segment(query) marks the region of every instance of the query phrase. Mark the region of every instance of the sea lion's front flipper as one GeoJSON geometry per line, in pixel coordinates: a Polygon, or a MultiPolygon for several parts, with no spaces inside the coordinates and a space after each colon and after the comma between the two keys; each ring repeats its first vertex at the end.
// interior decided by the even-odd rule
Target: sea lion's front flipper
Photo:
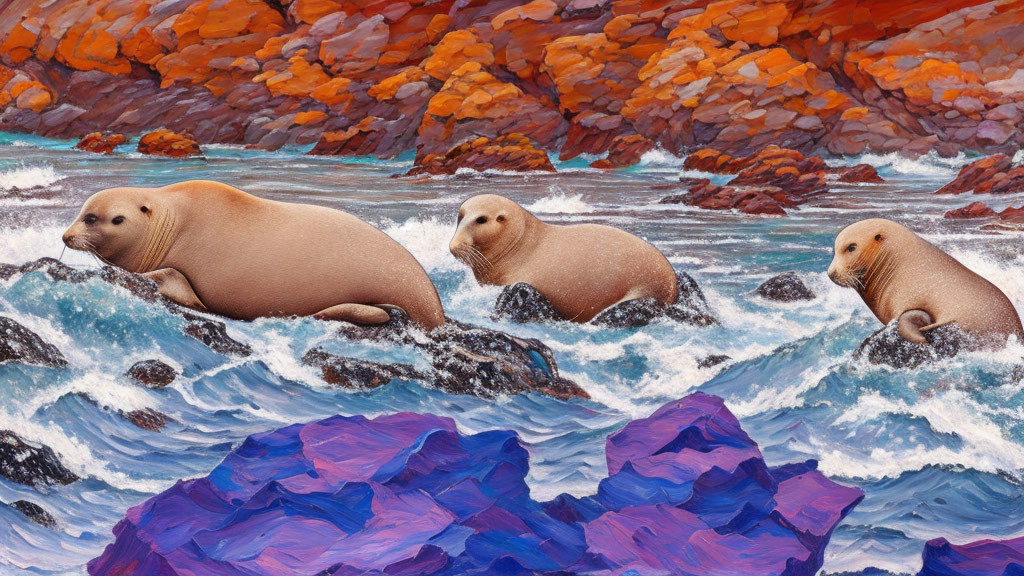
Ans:
{"type": "Polygon", "coordinates": [[[928,340],[924,336],[923,331],[927,329],[933,328],[933,319],[930,314],[921,309],[907,310],[899,316],[897,327],[898,333],[905,339],[911,342],[919,344],[927,344],[928,340]]]}
{"type": "Polygon", "coordinates": [[[207,309],[185,276],[177,270],[172,268],[164,268],[141,274],[145,277],[155,282],[158,288],[158,292],[173,301],[186,307],[205,312],[207,309]]]}
{"type": "Polygon", "coordinates": [[[374,325],[387,323],[391,318],[388,312],[382,307],[350,303],[334,305],[315,314],[314,318],[325,320],[343,321],[359,325],[374,325]]]}

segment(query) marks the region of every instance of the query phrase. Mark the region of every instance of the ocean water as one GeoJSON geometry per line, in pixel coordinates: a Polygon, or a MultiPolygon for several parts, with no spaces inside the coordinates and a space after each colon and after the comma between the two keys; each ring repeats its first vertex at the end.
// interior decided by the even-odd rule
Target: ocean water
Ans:
{"type": "MultiPolygon", "coordinates": [[[[11,316],[63,350],[72,367],[66,370],[0,364],[0,427],[51,447],[82,481],[41,491],[0,480],[0,574],[84,574],[85,564],[113,540],[111,529],[128,508],[186,478],[204,475],[249,434],[336,414],[371,416],[398,411],[430,412],[454,418],[465,433],[498,428],[517,430],[532,454],[529,481],[535,498],[590,494],[605,474],[604,438],[628,421],[698,389],[723,397],[773,465],[814,458],[834,480],[862,487],[867,497],[834,533],[823,572],[858,572],[870,566],[902,574],[917,573],[924,541],[942,535],[955,542],[1024,535],[1024,383],[1021,379],[1024,346],[1017,342],[1001,352],[973,353],[910,371],[874,366],[851,358],[858,344],[880,326],[853,291],[833,285],[824,274],[836,231],[858,219],[882,215],[905,223],[999,286],[1024,311],[1024,232],[984,231],[975,224],[941,219],[944,212],[979,198],[998,210],[1023,198],[931,196],[971,158],[908,160],[889,155],[833,160],[837,164],[865,161],[877,166],[887,184],[844,186],[785,218],[752,217],[656,203],[667,194],[679,192],[680,160],[655,151],[631,169],[608,173],[590,170],[583,159],[560,164],[558,174],[474,174],[419,180],[391,178],[411,167],[410,156],[391,161],[308,157],[299,150],[264,152],[210,146],[205,161],[143,158],[126,146],[109,158],[71,150],[72,142],[0,134],[0,262],[19,263],[61,253],[60,235],[90,193],[116,185],[162,185],[195,177],[220,180],[267,198],[325,205],[349,211],[385,230],[417,256],[436,284],[449,317],[542,340],[553,349],[561,372],[583,386],[593,399],[562,401],[533,393],[490,400],[444,393],[412,383],[395,383],[372,391],[354,392],[331,388],[299,359],[316,344],[345,356],[427,364],[415,351],[393,345],[341,340],[329,324],[309,319],[265,319],[252,322],[227,321],[229,333],[256,351],[246,359],[221,356],[181,333],[182,319],[97,280],[77,285],[55,282],[39,271],[0,283],[0,314],[11,316]],[[700,329],[663,320],[641,329],[608,330],[566,323],[519,325],[492,321],[489,312],[499,289],[481,286],[446,250],[460,201],[481,191],[506,194],[552,223],[594,222],[618,226],[647,239],[699,282],[722,325],[700,329]],[[781,304],[764,301],[752,292],[765,279],[788,270],[798,271],[819,298],[805,303],[781,304]],[[149,358],[164,360],[183,373],[170,387],[155,392],[132,384],[122,375],[133,362],[149,358]],[[172,419],[160,434],[140,429],[118,416],[118,411],[156,408],[172,419]],[[56,529],[40,527],[6,504],[21,499],[39,503],[56,517],[56,529]],[[700,369],[697,361],[712,353],[733,358],[723,366],[700,369]]],[[[62,260],[84,268],[98,265],[85,254],[67,252],[62,260]]]]}

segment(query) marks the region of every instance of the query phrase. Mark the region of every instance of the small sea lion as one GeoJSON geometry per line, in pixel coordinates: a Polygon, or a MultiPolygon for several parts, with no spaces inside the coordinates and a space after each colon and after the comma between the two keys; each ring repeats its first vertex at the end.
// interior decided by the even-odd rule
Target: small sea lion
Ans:
{"type": "Polygon", "coordinates": [[[239,319],[275,316],[313,316],[362,324],[386,323],[390,318],[387,307],[401,307],[413,321],[430,330],[445,323],[439,295],[423,268],[404,247],[378,229],[348,213],[324,207],[265,200],[218,182],[194,180],[157,188],[120,187],[103,190],[90,197],[62,238],[69,248],[92,252],[105,262],[155,280],[161,294],[185,306],[239,319]]]}
{"type": "Polygon", "coordinates": [[[828,276],[839,286],[855,288],[876,317],[885,324],[898,319],[898,333],[908,341],[920,344],[928,343],[925,334],[936,327],[953,324],[978,340],[979,346],[1005,345],[1007,338],[1013,335],[1024,341],[1024,330],[1019,316],[1012,303],[1001,290],[904,226],[885,219],[869,219],[852,224],[841,231],[835,240],[834,257],[828,269],[828,276]]]}
{"type": "Polygon", "coordinates": [[[666,306],[674,304],[679,296],[676,275],[670,263],[658,249],[636,236],[612,227],[592,224],[564,225],[546,224],[512,200],[498,195],[486,194],[468,198],[459,209],[457,229],[449,245],[451,253],[470,266],[478,282],[493,285],[510,285],[524,281],[542,294],[563,319],[582,323],[589,321],[605,309],[631,300],[652,299],[666,306]]]}

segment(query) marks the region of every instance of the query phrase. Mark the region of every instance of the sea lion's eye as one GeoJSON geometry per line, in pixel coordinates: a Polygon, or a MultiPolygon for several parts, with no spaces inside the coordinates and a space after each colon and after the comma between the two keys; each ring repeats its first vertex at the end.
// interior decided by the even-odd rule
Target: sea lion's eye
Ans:
{"type": "Polygon", "coordinates": [[[88,225],[94,224],[94,223],[98,221],[98,217],[94,214],[90,213],[83,217],[83,222],[88,225]]]}
{"type": "Polygon", "coordinates": [[[877,242],[878,241],[882,240],[882,235],[880,234],[876,234],[874,238],[877,242]]]}
{"type": "Polygon", "coordinates": [[[119,225],[123,223],[125,221],[125,217],[123,216],[118,216],[112,219],[112,223],[115,225],[119,225]]]}
{"type": "Polygon", "coordinates": [[[846,249],[847,252],[851,252],[855,251],[856,247],[856,244],[854,243],[849,244],[846,249]]]}
{"type": "Polygon", "coordinates": [[[504,215],[500,215],[497,217],[497,221],[502,222],[506,219],[505,218],[504,215]]]}
{"type": "Polygon", "coordinates": [[[481,216],[476,219],[476,223],[479,224],[485,224],[488,220],[486,216],[481,216]]]}

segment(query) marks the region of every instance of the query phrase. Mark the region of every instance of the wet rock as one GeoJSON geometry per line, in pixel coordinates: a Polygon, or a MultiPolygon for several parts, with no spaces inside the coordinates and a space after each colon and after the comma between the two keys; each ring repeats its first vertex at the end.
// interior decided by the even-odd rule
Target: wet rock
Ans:
{"type": "Polygon", "coordinates": [[[560,376],[554,356],[549,348],[537,339],[520,338],[498,331],[469,325],[450,320],[430,333],[431,340],[426,344],[435,371],[434,386],[449,392],[491,397],[501,394],[516,394],[529,391],[536,391],[559,398],[589,398],[588,394],[574,382],[560,376]]]}
{"type": "MultiPolygon", "coordinates": [[[[433,369],[432,373],[415,378],[409,373],[411,379],[427,380],[435,387],[452,393],[467,394],[485,397],[534,391],[565,399],[574,397],[589,398],[588,394],[574,382],[560,376],[552,351],[539,340],[520,338],[498,331],[470,325],[450,319],[443,325],[426,334],[409,321],[404,311],[392,309],[390,322],[377,326],[359,326],[347,325],[339,328],[338,334],[349,339],[369,339],[412,346],[426,354],[433,369]]],[[[386,372],[391,368],[380,368],[386,372]]]]}
{"type": "Polygon", "coordinates": [[[606,440],[608,473],[595,495],[581,498],[564,494],[549,502],[535,502],[526,481],[530,457],[515,431],[494,430],[472,435],[461,434],[452,419],[406,412],[374,418],[339,416],[251,436],[206,477],[181,482],[129,511],[114,529],[115,541],[87,566],[90,574],[152,574],[154,565],[173,574],[243,571],[254,576],[282,573],[355,574],[545,574],[664,573],[667,565],[677,574],[817,574],[833,530],[863,497],[863,491],[831,482],[809,462],[769,468],[758,449],[720,399],[698,393],[662,407],[649,418],[635,420],[606,440]],[[251,558],[277,558],[273,564],[251,562],[251,558]],[[378,543],[367,554],[366,542],[378,543]]]}
{"type": "Polygon", "coordinates": [[[917,576],[1014,576],[1024,573],[1024,537],[1005,540],[984,539],[960,545],[953,544],[944,538],[933,539],[926,543],[923,554],[923,566],[917,576]]]}
{"type": "Polygon", "coordinates": [[[629,328],[646,326],[656,319],[667,315],[669,307],[653,298],[645,298],[627,301],[603,310],[591,320],[591,324],[612,328],[629,328]]]}
{"type": "Polygon", "coordinates": [[[42,507],[32,502],[25,500],[19,500],[11,503],[11,507],[19,511],[30,520],[40,525],[48,528],[52,528],[56,526],[56,521],[54,517],[42,507]]]}
{"type": "Polygon", "coordinates": [[[716,366],[724,363],[731,359],[731,357],[727,355],[717,354],[712,354],[698,360],[697,367],[702,369],[716,366]]]}
{"type": "Polygon", "coordinates": [[[164,129],[145,134],[140,138],[137,149],[141,154],[177,158],[202,156],[202,152],[196,140],[189,134],[175,132],[164,129]]]}
{"type": "Polygon", "coordinates": [[[14,320],[0,315],[0,363],[12,362],[38,365],[57,368],[68,366],[68,362],[57,347],[44,341],[37,335],[14,320]]]}
{"type": "Polygon", "coordinates": [[[513,322],[521,323],[554,321],[561,319],[548,300],[532,286],[524,282],[519,282],[503,288],[495,303],[493,316],[497,319],[509,320],[513,322]]]}
{"type": "Polygon", "coordinates": [[[396,379],[410,381],[427,381],[428,377],[411,366],[399,363],[385,364],[349,358],[340,357],[329,353],[318,347],[308,351],[302,358],[304,364],[320,368],[323,379],[328,383],[342,388],[355,389],[371,389],[385,385],[396,379]]]}
{"type": "Polygon", "coordinates": [[[174,368],[161,361],[152,359],[137,362],[131,366],[125,375],[137,383],[147,388],[154,389],[161,389],[171,384],[178,375],[174,368]]]}
{"type": "Polygon", "coordinates": [[[0,264],[0,279],[7,280],[18,274],[26,274],[37,271],[42,270],[52,279],[58,281],[65,281],[73,283],[82,283],[93,276],[93,272],[75,269],[53,258],[46,257],[19,265],[5,264],[0,264]]]}
{"type": "Polygon", "coordinates": [[[676,271],[677,284],[679,293],[675,304],[669,308],[669,315],[674,319],[681,322],[702,326],[719,325],[718,321],[711,312],[705,295],[694,278],[685,272],[676,271]]]}
{"type": "Polygon", "coordinates": [[[702,149],[687,157],[683,166],[689,169],[724,174],[736,174],[727,187],[714,185],[707,178],[693,181],[687,193],[667,196],[659,202],[665,204],[685,204],[713,210],[737,210],[742,213],[766,215],[786,215],[785,209],[795,207],[828,191],[825,175],[830,171],[822,159],[816,156],[806,157],[798,151],[770,145],[753,154],[741,157],[734,157],[714,149],[702,149]]]}
{"type": "Polygon", "coordinates": [[[149,408],[144,409],[129,411],[128,412],[120,411],[119,415],[127,421],[140,428],[155,432],[159,432],[166,427],[169,418],[164,414],[156,410],[149,408]]]}
{"type": "Polygon", "coordinates": [[[51,448],[26,442],[12,431],[0,430],[0,475],[16,483],[36,487],[71,484],[79,479],[76,475],[64,467],[51,448]]]}
{"type": "Polygon", "coordinates": [[[107,283],[123,288],[134,295],[144,300],[152,302],[162,300],[170,301],[165,299],[159,292],[156,283],[149,279],[137,274],[112,266],[104,266],[100,272],[100,278],[107,283]]]}
{"type": "Polygon", "coordinates": [[[528,138],[519,134],[510,134],[493,140],[483,137],[477,138],[454,147],[443,155],[434,154],[426,156],[406,174],[410,176],[423,174],[440,175],[452,175],[461,169],[469,169],[477,171],[493,170],[523,172],[543,171],[554,172],[554,168],[545,152],[536,148],[528,138]]]}
{"type": "MultiPolygon", "coordinates": [[[[1013,167],[1011,158],[1004,154],[996,154],[975,161],[962,168],[955,179],[938,190],[935,194],[959,194],[968,192],[983,193],[988,192],[998,182],[1002,185],[1013,167]]],[[[1024,179],[1020,182],[1024,186],[1024,179]]],[[[1009,181],[1004,185],[1010,185],[1009,181]]]]}
{"type": "Polygon", "coordinates": [[[966,206],[950,210],[943,215],[943,218],[949,218],[955,220],[975,218],[991,218],[996,215],[996,212],[981,202],[972,202],[966,206]]]}
{"type": "Polygon", "coordinates": [[[838,181],[846,183],[883,183],[886,181],[881,178],[876,169],[872,166],[868,164],[859,164],[849,168],[839,170],[838,181]]]}
{"type": "Polygon", "coordinates": [[[93,132],[82,138],[75,146],[74,148],[94,153],[107,154],[112,154],[115,148],[125,143],[127,139],[123,134],[110,133],[106,134],[98,132],[93,132]]]}
{"type": "Polygon", "coordinates": [[[1024,206],[1019,208],[1009,207],[999,213],[999,219],[1002,221],[1017,224],[1024,224],[1024,206]]]}
{"type": "Polygon", "coordinates": [[[871,364],[886,365],[896,368],[915,368],[925,363],[955,356],[961,349],[970,347],[971,337],[954,325],[941,326],[924,333],[929,344],[918,344],[907,341],[898,333],[895,321],[870,336],[862,342],[854,354],[855,359],[866,358],[871,364]]]}
{"type": "Polygon", "coordinates": [[[253,354],[250,346],[232,339],[226,332],[226,325],[222,322],[209,319],[190,313],[184,313],[183,316],[187,321],[183,331],[188,335],[200,341],[213,350],[221,354],[240,356],[244,357],[253,354]]]}
{"type": "Polygon", "coordinates": [[[770,300],[782,302],[790,302],[804,300],[812,300],[817,296],[804,283],[796,273],[789,271],[771,278],[760,285],[755,291],[760,297],[770,300]]]}
{"type": "Polygon", "coordinates": [[[591,163],[591,167],[606,169],[615,169],[628,167],[639,163],[643,155],[656,147],[653,143],[642,135],[617,136],[612,141],[606,158],[591,163]]]}

